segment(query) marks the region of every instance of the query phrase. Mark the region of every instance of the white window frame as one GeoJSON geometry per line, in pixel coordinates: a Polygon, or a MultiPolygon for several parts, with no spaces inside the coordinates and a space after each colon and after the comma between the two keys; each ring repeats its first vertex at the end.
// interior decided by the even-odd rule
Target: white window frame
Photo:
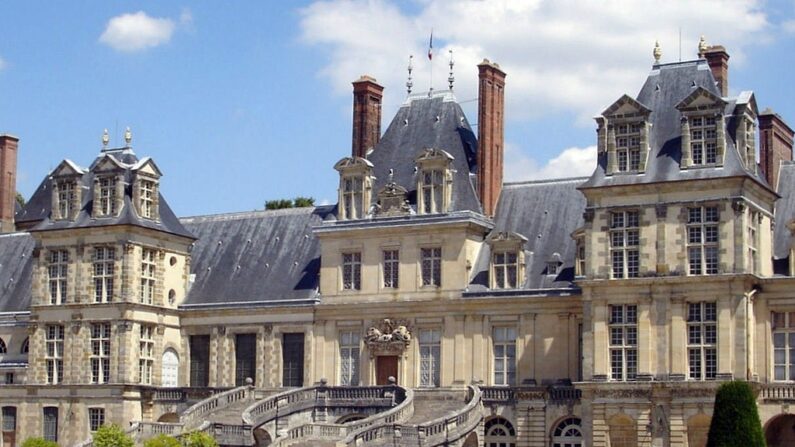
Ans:
{"type": "Polygon", "coordinates": [[[111,216],[115,215],[117,211],[116,206],[116,185],[117,179],[113,176],[103,176],[98,179],[99,187],[98,186],[99,197],[94,199],[99,201],[99,205],[97,209],[100,216],[111,216]]]}
{"type": "Polygon", "coordinates": [[[156,264],[157,254],[156,250],[144,247],[142,250],[141,259],[140,302],[144,304],[153,304],[155,295],[156,275],[156,264]]]}
{"type": "Polygon", "coordinates": [[[75,190],[76,188],[75,181],[71,180],[63,180],[56,183],[58,189],[57,194],[58,201],[57,205],[61,220],[62,219],[67,219],[71,218],[73,204],[75,200],[75,190]]]}
{"type": "Polygon", "coordinates": [[[97,431],[101,427],[105,424],[105,409],[100,407],[88,407],[89,418],[88,416],[89,424],[89,431],[93,433],[97,431]]]}
{"type": "Polygon", "coordinates": [[[636,278],[640,273],[640,212],[636,210],[622,210],[610,212],[610,229],[609,234],[611,275],[613,279],[636,278]]]}
{"type": "Polygon", "coordinates": [[[50,299],[49,303],[53,305],[63,304],[67,302],[68,279],[69,251],[64,249],[49,250],[49,261],[48,270],[50,294],[50,299]]]}
{"type": "Polygon", "coordinates": [[[442,275],[441,269],[442,265],[442,247],[425,247],[420,249],[421,256],[420,263],[421,283],[422,287],[441,287],[442,275]]]}
{"type": "Polygon", "coordinates": [[[63,363],[65,330],[63,325],[47,325],[45,328],[45,343],[46,347],[45,360],[45,364],[47,372],[47,384],[58,384],[63,382],[63,363]]]}
{"type": "Polygon", "coordinates": [[[422,214],[442,213],[446,211],[444,208],[444,196],[445,170],[441,168],[432,169],[432,168],[422,170],[422,175],[421,190],[423,203],[422,214]]]}
{"type": "Polygon", "coordinates": [[[106,322],[101,323],[92,323],[90,327],[91,333],[91,337],[90,341],[91,345],[90,365],[91,369],[91,384],[104,384],[110,382],[110,364],[111,342],[111,324],[106,322]]]}
{"type": "Polygon", "coordinates": [[[717,134],[718,130],[717,125],[718,120],[715,116],[705,115],[690,117],[689,119],[691,152],[692,162],[694,166],[708,166],[718,164],[717,134]]]}
{"type": "Polygon", "coordinates": [[[94,288],[94,303],[106,303],[112,301],[114,280],[115,254],[115,247],[99,246],[94,248],[93,270],[94,288]]]}
{"type": "Polygon", "coordinates": [[[687,245],[688,275],[711,275],[719,273],[720,209],[716,206],[687,207],[686,241],[687,245]]]}
{"type": "Polygon", "coordinates": [[[637,305],[609,305],[608,335],[609,339],[611,381],[633,381],[637,379],[638,359],[638,344],[637,305]]]}
{"type": "Polygon", "coordinates": [[[441,386],[441,341],[442,333],[440,328],[420,328],[418,335],[418,345],[420,357],[420,362],[419,387],[437,387],[441,386]]]}
{"type": "Polygon", "coordinates": [[[155,216],[154,209],[155,197],[157,190],[156,182],[152,180],[141,179],[139,185],[140,185],[139,192],[140,201],[141,217],[149,219],[153,219],[155,216]]]}
{"type": "Polygon", "coordinates": [[[759,234],[761,213],[754,211],[750,211],[748,215],[749,220],[747,228],[747,269],[749,273],[758,274],[759,266],[758,250],[759,242],[759,234]]]}
{"type": "Polygon", "coordinates": [[[688,302],[687,307],[687,346],[688,380],[713,380],[717,378],[718,356],[718,349],[717,302],[688,302]]]}
{"type": "Polygon", "coordinates": [[[399,249],[395,248],[382,249],[383,269],[383,280],[382,284],[383,288],[388,288],[395,289],[399,288],[400,253],[399,249]]]}
{"type": "Polygon", "coordinates": [[[621,123],[615,126],[616,144],[616,152],[617,168],[618,172],[635,172],[640,170],[641,160],[641,130],[642,122],[621,123]]]}
{"type": "Polygon", "coordinates": [[[494,251],[492,258],[493,282],[493,288],[498,289],[516,289],[519,285],[519,254],[514,250],[494,251]]]}
{"type": "Polygon", "coordinates": [[[361,290],[362,268],[362,255],[360,251],[342,252],[342,290],[349,291],[357,291],[361,290]]]}
{"type": "Polygon", "coordinates": [[[360,366],[361,340],[360,331],[356,330],[346,330],[339,333],[340,371],[340,384],[344,386],[358,386],[360,383],[360,366]]]}
{"type": "Polygon", "coordinates": [[[772,356],[773,373],[771,376],[775,382],[795,382],[795,311],[771,311],[772,347],[773,347],[772,356]]]}
{"type": "Polygon", "coordinates": [[[360,175],[348,175],[343,177],[341,181],[342,187],[343,210],[345,215],[345,219],[359,219],[365,217],[363,200],[364,194],[364,178],[360,175]]]}
{"type": "Polygon", "coordinates": [[[517,331],[515,326],[493,326],[492,331],[493,369],[494,386],[516,386],[516,345],[517,331]]]}
{"type": "Polygon", "coordinates": [[[141,324],[139,334],[139,383],[150,385],[153,383],[154,360],[154,347],[155,343],[154,339],[155,329],[154,325],[149,325],[141,324]]]}

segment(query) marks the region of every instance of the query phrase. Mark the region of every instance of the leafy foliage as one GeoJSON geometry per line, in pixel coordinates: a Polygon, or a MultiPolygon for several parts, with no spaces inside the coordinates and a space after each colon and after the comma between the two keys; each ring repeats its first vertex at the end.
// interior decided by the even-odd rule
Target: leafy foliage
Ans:
{"type": "Polygon", "coordinates": [[[311,197],[305,197],[299,196],[292,200],[288,199],[284,199],[270,200],[265,202],[265,208],[269,210],[281,209],[290,208],[309,207],[314,206],[315,199],[311,197]]]}
{"type": "Polygon", "coordinates": [[[57,443],[43,439],[44,438],[35,437],[33,438],[29,438],[24,441],[21,445],[21,447],[58,447],[57,443]]]}
{"type": "Polygon", "coordinates": [[[309,207],[314,206],[314,198],[310,197],[305,197],[299,196],[294,199],[294,205],[296,208],[301,207],[309,207]]]}
{"type": "Polygon", "coordinates": [[[182,447],[180,441],[173,437],[163,434],[158,435],[158,436],[145,441],[144,443],[144,447],[182,447]]]}
{"type": "Polygon", "coordinates": [[[214,438],[210,435],[204,432],[192,432],[187,434],[182,437],[182,447],[218,447],[218,444],[214,438]]]}
{"type": "Polygon", "coordinates": [[[121,427],[115,424],[111,424],[109,425],[104,425],[97,430],[93,437],[93,447],[134,447],[134,441],[123,431],[121,427]]]}
{"type": "Polygon", "coordinates": [[[765,447],[765,441],[753,392],[748,382],[733,381],[722,384],[717,391],[708,437],[707,447],[765,447]]]}
{"type": "Polygon", "coordinates": [[[26,203],[26,201],[24,197],[21,193],[17,192],[16,195],[16,200],[18,204],[22,207],[24,207],[26,203]]]}

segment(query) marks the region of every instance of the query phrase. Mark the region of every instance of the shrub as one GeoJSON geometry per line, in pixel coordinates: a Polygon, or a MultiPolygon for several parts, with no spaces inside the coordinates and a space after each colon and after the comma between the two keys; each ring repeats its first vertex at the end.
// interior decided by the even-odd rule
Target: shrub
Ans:
{"type": "Polygon", "coordinates": [[[150,439],[144,442],[144,447],[181,447],[181,443],[176,438],[163,434],[161,434],[156,437],[150,439]]]}
{"type": "Polygon", "coordinates": [[[214,438],[210,435],[206,433],[202,432],[192,432],[187,434],[182,437],[182,447],[218,447],[218,444],[214,438]]]}
{"type": "Polygon", "coordinates": [[[93,436],[93,447],[134,447],[134,441],[123,431],[121,427],[115,424],[108,425],[104,425],[95,432],[93,436]]]}
{"type": "Polygon", "coordinates": [[[717,391],[708,437],[707,447],[765,447],[765,441],[753,392],[748,382],[733,381],[722,384],[717,391]]]}
{"type": "Polygon", "coordinates": [[[310,197],[305,197],[299,196],[294,199],[294,205],[296,208],[301,207],[309,207],[314,206],[314,198],[310,197]]]}
{"type": "Polygon", "coordinates": [[[35,437],[33,438],[29,438],[24,441],[21,445],[21,447],[58,447],[57,443],[40,438],[35,437]]]}

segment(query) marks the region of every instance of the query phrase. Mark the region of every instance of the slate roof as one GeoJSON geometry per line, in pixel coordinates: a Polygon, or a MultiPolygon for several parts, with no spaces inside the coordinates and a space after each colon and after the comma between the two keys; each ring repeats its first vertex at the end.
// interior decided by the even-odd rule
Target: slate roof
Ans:
{"type": "Polygon", "coordinates": [[[69,160],[64,161],[76,170],[84,172],[80,180],[83,190],[80,212],[75,220],[51,220],[52,193],[50,175],[46,176],[24,207],[16,213],[15,220],[18,224],[33,231],[45,231],[59,229],[97,227],[112,225],[132,225],[154,229],[189,238],[193,238],[192,234],[185,229],[170,208],[163,196],[159,194],[159,220],[144,219],[138,216],[132,205],[132,182],[135,168],[140,165],[139,160],[130,149],[108,151],[102,154],[92,163],[92,167],[87,169],[77,166],[69,160]],[[117,217],[97,218],[92,217],[94,173],[91,169],[107,153],[124,167],[123,180],[126,183],[123,208],[117,217]]]}
{"type": "Polygon", "coordinates": [[[751,92],[743,92],[736,98],[723,98],[727,103],[725,110],[727,132],[725,158],[723,166],[680,169],[681,151],[681,112],[675,107],[699,87],[703,88],[717,97],[721,96],[707,62],[702,60],[655,65],[637,96],[636,100],[652,111],[650,115],[651,128],[649,136],[650,150],[645,172],[641,174],[633,173],[606,175],[607,159],[606,151],[598,154],[598,164],[593,174],[581,187],[586,188],[617,185],[652,183],[668,181],[740,176],[752,177],[763,185],[768,185],[761,176],[746,169],[735,146],[734,120],[729,118],[737,106],[753,100],[751,92]]]}
{"type": "Polygon", "coordinates": [[[29,233],[21,233],[0,234],[0,312],[15,312],[28,311],[31,303],[31,284],[32,280],[34,239],[29,233]]]}
{"type": "Polygon", "coordinates": [[[795,162],[791,161],[784,161],[781,165],[779,173],[779,178],[777,187],[778,193],[781,197],[775,204],[775,223],[773,243],[774,257],[776,260],[788,258],[790,253],[791,236],[787,224],[795,218],[795,162]]]}
{"type": "MultiPolygon", "coordinates": [[[[577,189],[587,178],[576,178],[516,183],[506,183],[502,191],[494,219],[496,232],[513,232],[521,234],[528,239],[525,248],[526,274],[521,289],[573,289],[576,244],[570,234],[583,225],[582,215],[586,205],[585,197],[577,189]],[[561,259],[557,275],[547,275],[547,264],[554,259],[561,259]]],[[[489,283],[488,274],[491,253],[486,243],[481,251],[475,267],[470,291],[485,290],[489,283]]]]}
{"type": "Polygon", "coordinates": [[[315,302],[318,295],[320,260],[320,247],[318,239],[313,236],[311,227],[319,225],[334,209],[333,205],[279,210],[259,211],[184,218],[180,222],[198,238],[192,250],[192,271],[195,275],[186,300],[182,306],[191,307],[214,305],[250,305],[254,303],[279,302],[286,305],[291,301],[297,304],[315,302]]]}
{"type": "Polygon", "coordinates": [[[415,159],[427,148],[441,149],[452,155],[454,172],[453,189],[450,211],[459,211],[466,210],[483,212],[476,194],[471,174],[476,173],[476,162],[477,140],[460,106],[450,92],[435,95],[431,98],[424,96],[410,98],[398,111],[381,139],[367,158],[374,166],[373,170],[376,180],[373,191],[373,204],[377,201],[377,193],[389,181],[389,170],[393,168],[393,180],[408,190],[408,197],[411,204],[416,207],[416,186],[415,159]]]}

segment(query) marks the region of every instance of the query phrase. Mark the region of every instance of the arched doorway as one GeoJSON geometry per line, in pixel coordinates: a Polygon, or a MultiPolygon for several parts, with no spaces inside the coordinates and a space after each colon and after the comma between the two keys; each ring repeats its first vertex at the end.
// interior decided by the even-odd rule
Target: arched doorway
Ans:
{"type": "Polygon", "coordinates": [[[516,433],[514,427],[507,419],[500,417],[493,417],[486,421],[484,429],[485,437],[484,447],[516,447],[516,433]]]}
{"type": "Polygon", "coordinates": [[[608,422],[610,445],[612,447],[636,447],[638,446],[636,423],[632,418],[625,414],[619,413],[610,418],[608,422]]]}
{"type": "Polygon", "coordinates": [[[261,428],[256,428],[253,432],[256,447],[264,447],[269,445],[272,443],[272,439],[268,432],[261,428]]]}
{"type": "Polygon", "coordinates": [[[169,348],[164,353],[162,357],[162,369],[161,382],[163,387],[178,387],[179,359],[177,354],[174,350],[169,348]]]}
{"type": "Polygon", "coordinates": [[[179,420],[179,415],[175,413],[165,413],[158,418],[157,422],[177,423],[181,420],[179,420]]]}
{"type": "Polygon", "coordinates": [[[552,435],[552,447],[583,447],[581,424],[580,418],[574,417],[570,417],[561,421],[554,429],[552,435]]]}
{"type": "Polygon", "coordinates": [[[784,414],[775,417],[768,423],[765,432],[765,436],[768,447],[783,447],[795,445],[795,415],[788,414],[784,414]]]}

